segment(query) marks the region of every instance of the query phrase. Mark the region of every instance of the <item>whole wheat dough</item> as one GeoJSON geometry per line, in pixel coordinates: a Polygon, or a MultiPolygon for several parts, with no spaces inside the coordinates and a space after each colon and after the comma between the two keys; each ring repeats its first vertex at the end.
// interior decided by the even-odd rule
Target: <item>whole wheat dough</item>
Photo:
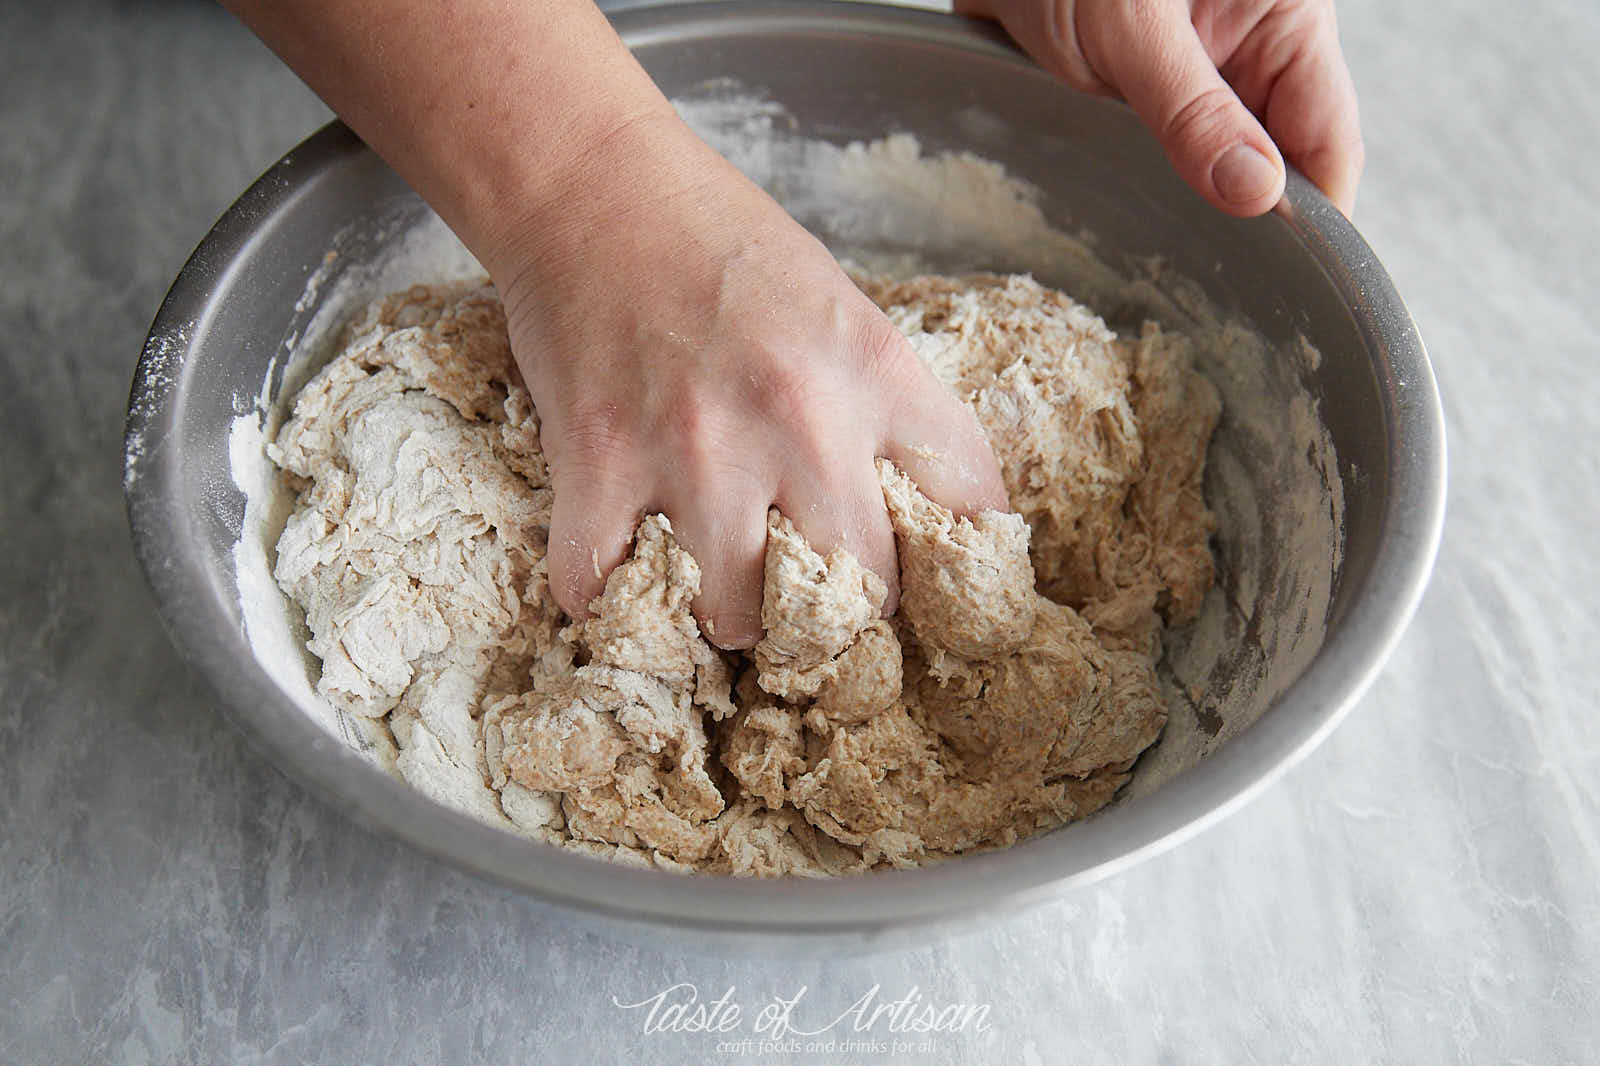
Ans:
{"type": "Polygon", "coordinates": [[[1199,489],[1207,443],[1220,411],[1216,391],[1192,368],[1185,343],[1148,325],[1137,338],[1120,339],[1089,311],[1026,277],[857,279],[978,416],[1000,461],[1015,513],[956,518],[886,462],[879,470],[900,553],[902,600],[895,618],[881,619],[884,583],[843,551],[820,557],[776,509],[769,514],[762,641],[749,655],[724,654],[707,643],[690,612],[701,572],[660,514],[642,520],[630,557],[612,573],[588,620],[567,626],[549,596],[543,562],[552,500],[534,412],[511,359],[500,302],[486,285],[414,289],[374,304],[350,330],[344,349],[304,390],[268,453],[293,479],[299,502],[277,545],[276,580],[304,610],[322,695],[345,712],[387,724],[397,772],[440,801],[537,839],[632,863],[739,875],[834,874],[925,863],[977,848],[1004,846],[1107,804],[1167,718],[1155,673],[1163,627],[1191,620],[1212,580],[1211,517],[1199,489]]]}

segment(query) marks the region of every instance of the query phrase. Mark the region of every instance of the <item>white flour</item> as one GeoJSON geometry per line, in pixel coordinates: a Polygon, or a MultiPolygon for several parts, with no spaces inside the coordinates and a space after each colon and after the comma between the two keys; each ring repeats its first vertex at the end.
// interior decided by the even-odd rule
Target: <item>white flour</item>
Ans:
{"type": "MultiPolygon", "coordinates": [[[[1195,625],[1168,638],[1170,720],[1162,738],[1140,761],[1121,801],[1149,792],[1251,724],[1321,646],[1341,553],[1343,500],[1334,447],[1301,380],[1318,356],[1308,345],[1273,349],[1246,324],[1223,319],[1192,282],[1158,273],[1137,280],[1120,277],[1093,255],[1086,241],[1051,228],[1039,206],[1040,193],[993,162],[967,154],[924,156],[916,139],[904,134],[846,147],[798,136],[780,106],[722,85],[677,105],[709,142],[769,191],[837,253],[877,272],[989,269],[1033,271],[1094,306],[1105,301],[1137,309],[1194,338],[1198,365],[1223,395],[1224,415],[1207,460],[1206,495],[1221,524],[1214,542],[1219,577],[1195,625]]],[[[388,222],[393,231],[381,258],[357,264],[332,252],[308,284],[280,357],[266,375],[258,408],[236,418],[229,444],[233,478],[247,499],[243,534],[234,554],[242,609],[251,646],[288,695],[326,729],[393,770],[396,751],[385,727],[335,711],[312,690],[318,665],[304,649],[305,625],[271,577],[272,553],[293,500],[263,448],[283,419],[285,402],[328,359],[344,318],[389,291],[477,275],[482,270],[431,212],[388,222]]]]}
{"type": "Polygon", "coordinates": [[[938,273],[959,274],[983,271],[1072,278],[1074,297],[1094,307],[1122,289],[1126,282],[1094,256],[1087,241],[1052,229],[1040,207],[1041,190],[1006,173],[1002,165],[966,152],[925,156],[916,137],[900,132],[872,142],[842,146],[789,132],[790,119],[779,104],[741,92],[736,85],[714,82],[698,95],[674,101],[680,113],[712,146],[778,199],[789,213],[833,248],[872,273],[891,275],[930,271],[936,256],[938,273]]]}
{"type": "Polygon", "coordinates": [[[233,481],[247,499],[241,538],[234,551],[236,576],[247,637],[258,658],[299,707],[330,732],[393,769],[396,752],[386,730],[369,721],[337,711],[313,691],[319,665],[305,648],[307,633],[300,612],[282,593],[272,575],[274,547],[292,510],[293,496],[266,454],[265,443],[273,438],[287,413],[287,402],[332,354],[348,314],[382,294],[411,285],[483,274],[482,268],[435,214],[422,212],[406,220],[383,259],[346,265],[332,249],[311,276],[295,307],[296,323],[285,339],[279,356],[269,365],[256,408],[235,417],[228,441],[233,481]]]}

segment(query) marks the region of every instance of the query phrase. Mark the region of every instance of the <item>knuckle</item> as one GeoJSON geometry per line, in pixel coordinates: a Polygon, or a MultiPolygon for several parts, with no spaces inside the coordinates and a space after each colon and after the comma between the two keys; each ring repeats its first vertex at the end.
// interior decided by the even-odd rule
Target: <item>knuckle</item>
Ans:
{"type": "Polygon", "coordinates": [[[758,411],[769,421],[787,422],[799,418],[825,400],[826,389],[818,369],[811,361],[794,354],[768,351],[755,360],[749,375],[751,398],[758,411]]]}
{"type": "Polygon", "coordinates": [[[778,480],[790,484],[797,474],[803,478],[827,483],[835,471],[842,441],[851,431],[850,423],[831,418],[813,417],[794,421],[786,428],[782,442],[782,459],[786,473],[778,480]]]}
{"type": "Polygon", "coordinates": [[[694,490],[724,492],[733,483],[743,479],[750,451],[736,419],[723,409],[703,399],[693,399],[677,404],[663,428],[664,459],[672,465],[679,479],[694,490]]]}
{"type": "Polygon", "coordinates": [[[870,380],[847,366],[840,372],[811,360],[794,358],[775,362],[752,376],[754,428],[765,440],[768,451],[781,466],[824,463],[835,447],[841,435],[861,432],[868,428],[867,409],[871,397],[870,380]]]}
{"type": "Polygon", "coordinates": [[[580,468],[591,473],[619,471],[631,450],[634,433],[616,405],[611,403],[599,403],[569,410],[564,418],[555,423],[546,423],[549,439],[542,439],[541,444],[553,463],[580,468]]]}
{"type": "Polygon", "coordinates": [[[1239,105],[1231,90],[1220,84],[1204,89],[1183,101],[1161,122],[1160,131],[1162,140],[1171,143],[1197,144],[1214,138],[1227,131],[1239,105]]]}
{"type": "Polygon", "coordinates": [[[900,382],[906,380],[920,365],[920,361],[903,334],[883,315],[875,312],[859,316],[851,326],[850,337],[850,349],[855,355],[857,365],[866,380],[877,382],[900,382]]]}
{"type": "MultiPolygon", "coordinates": [[[[1130,43],[1147,48],[1168,36],[1174,24],[1189,24],[1191,16],[1184,6],[1171,0],[1113,0],[1113,2],[1096,5],[1095,15],[1103,17],[1105,32],[1120,38],[1125,45],[1130,43]]],[[[1076,13],[1079,25],[1087,24],[1089,20],[1084,4],[1078,3],[1076,13]]]]}
{"type": "Polygon", "coordinates": [[[1051,68],[1068,86],[1082,92],[1099,93],[1105,90],[1105,82],[1094,72],[1077,25],[1083,5],[1072,0],[1054,0],[1041,6],[1042,33],[1051,61],[1051,68]]]}
{"type": "Polygon", "coordinates": [[[659,417],[658,434],[663,443],[673,450],[690,450],[709,436],[719,433],[719,419],[713,401],[695,390],[683,390],[664,405],[659,417]]]}

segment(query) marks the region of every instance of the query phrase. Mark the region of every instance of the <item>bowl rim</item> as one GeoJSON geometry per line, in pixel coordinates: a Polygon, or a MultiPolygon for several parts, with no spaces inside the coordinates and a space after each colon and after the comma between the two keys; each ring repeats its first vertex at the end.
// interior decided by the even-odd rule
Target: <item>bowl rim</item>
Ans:
{"type": "MultiPolygon", "coordinates": [[[[1201,833],[1261,793],[1325,739],[1366,691],[1395,647],[1420,602],[1438,549],[1444,518],[1446,463],[1443,412],[1425,346],[1391,279],[1357,231],[1307,179],[1291,171],[1279,212],[1346,301],[1386,381],[1382,415],[1390,440],[1389,491],[1373,566],[1352,594],[1346,614],[1309,665],[1248,729],[1147,796],[1008,848],[923,867],[832,879],[747,879],[682,875],[634,867],[528,842],[436,803],[339,742],[299,710],[254,658],[238,659],[237,606],[219,579],[199,566],[198,549],[169,533],[185,527],[178,450],[166,446],[180,420],[180,388],[156,386],[178,381],[199,343],[214,288],[248,252],[258,223],[290,209],[317,176],[371,151],[336,120],[295,147],[238,198],[200,243],[177,277],[156,316],[135,374],[124,445],[126,503],[135,549],[175,646],[222,697],[221,710],[283,771],[360,824],[446,862],[548,901],[631,922],[734,933],[864,935],[1023,907],[1112,875],[1201,833]]],[[[973,51],[1032,67],[1031,62],[990,23],[933,12],[853,2],[725,0],[632,9],[612,13],[613,23],[630,47],[713,35],[814,32],[885,36],[973,51]]]]}

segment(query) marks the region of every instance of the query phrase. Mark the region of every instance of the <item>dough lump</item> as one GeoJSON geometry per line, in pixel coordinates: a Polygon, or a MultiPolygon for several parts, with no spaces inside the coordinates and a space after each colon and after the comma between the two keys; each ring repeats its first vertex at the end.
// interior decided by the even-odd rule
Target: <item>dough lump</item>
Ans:
{"type": "Polygon", "coordinates": [[[1211,517],[1199,490],[1206,448],[1220,411],[1216,390],[1193,368],[1185,342],[1148,324],[1136,338],[1118,337],[1087,309],[1024,276],[857,278],[941,378],[975,410],[996,452],[1016,513],[958,517],[922,495],[909,477],[884,461],[878,467],[901,561],[901,608],[883,619],[884,582],[842,550],[822,557],[775,508],[769,515],[761,643],[749,654],[727,654],[707,643],[690,611],[701,573],[663,515],[649,515],[585,621],[567,625],[549,595],[544,562],[552,499],[534,410],[511,358],[502,308],[487,284],[421,287],[380,300],[351,325],[342,352],[302,390],[269,452],[299,496],[277,547],[276,580],[304,612],[323,697],[386,730],[393,769],[436,799],[516,833],[620,861],[677,870],[764,876],[836,874],[932,862],[974,849],[1005,846],[1106,805],[1167,719],[1156,674],[1162,628],[1191,621],[1212,581],[1211,517]]]}

